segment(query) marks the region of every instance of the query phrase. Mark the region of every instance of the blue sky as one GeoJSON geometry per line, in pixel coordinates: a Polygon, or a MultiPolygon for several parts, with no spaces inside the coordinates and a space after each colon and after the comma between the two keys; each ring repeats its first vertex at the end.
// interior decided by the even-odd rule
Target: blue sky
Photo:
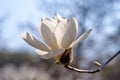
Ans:
{"type": "MultiPolygon", "coordinates": [[[[31,20],[36,27],[40,22],[39,22],[42,15],[42,14],[46,15],[43,13],[39,13],[38,10],[36,10],[35,0],[0,0],[0,16],[5,15],[3,14],[7,14],[8,15],[8,19],[5,22],[1,27],[0,29],[2,29],[2,33],[7,43],[5,44],[7,44],[7,48],[11,49],[12,50],[16,50],[20,48],[21,46],[25,44],[26,47],[26,44],[21,40],[20,36],[21,30],[18,30],[18,27],[17,27],[19,23],[22,23],[28,20],[31,20]]],[[[20,26],[23,28],[25,27],[20,26]]],[[[27,31],[29,30],[24,29],[27,31]]]]}
{"type": "MultiPolygon", "coordinates": [[[[57,9],[51,9],[51,11],[46,9],[49,8],[50,10],[50,7],[52,4],[55,4],[53,1],[54,0],[47,0],[39,2],[39,4],[37,4],[37,0],[0,0],[0,17],[4,16],[4,15],[6,16],[7,14],[7,18],[5,22],[1,25],[0,29],[2,29],[2,34],[5,40],[5,42],[3,41],[4,42],[1,46],[5,47],[6,49],[10,49],[11,51],[14,50],[19,50],[22,46],[22,49],[24,45],[24,49],[34,49],[32,48],[27,45],[26,44],[21,38],[20,36],[21,32],[27,31],[28,32],[29,32],[34,35],[33,31],[31,31],[23,26],[19,26],[23,29],[19,30],[18,25],[22,23],[24,24],[24,23],[28,21],[32,23],[36,29],[36,33],[38,28],[38,27],[40,24],[41,17],[47,17],[51,15],[52,13],[53,15],[57,12],[54,11],[57,9]],[[38,9],[38,5],[40,5],[40,9],[38,9]],[[49,13],[45,12],[48,11],[49,13]],[[51,5],[49,5],[47,4],[51,4],[51,5]]],[[[60,3],[62,2],[59,0],[56,1],[60,3]]],[[[66,16],[67,14],[67,8],[66,10],[66,16]]],[[[55,5],[51,6],[54,7],[54,6],[55,5]]]]}
{"type": "MultiPolygon", "coordinates": [[[[7,15],[5,22],[4,21],[1,25],[0,23],[0,29],[2,30],[2,34],[5,40],[1,41],[2,43],[0,46],[0,47],[2,46],[9,50],[14,51],[16,51],[22,49],[33,51],[35,50],[30,46],[25,43],[21,38],[20,36],[21,32],[22,32],[26,31],[31,33],[32,34],[40,40],[41,40],[37,31],[40,24],[40,21],[42,17],[53,17],[56,12],[60,13],[61,14],[65,17],[72,16],[74,16],[71,12],[74,12],[75,8],[72,6],[76,5],[74,4],[69,0],[63,1],[65,0],[55,0],[57,1],[51,0],[15,0],[0,0],[0,18],[7,15]],[[35,32],[24,26],[19,26],[21,23],[24,24],[26,23],[29,22],[33,24],[35,28],[35,32]]],[[[120,9],[119,4],[120,6],[120,1],[116,2],[112,7],[113,8],[108,8],[112,10],[110,13],[106,13],[110,15],[108,16],[106,16],[102,23],[105,27],[104,27],[98,32],[94,30],[93,31],[91,35],[92,37],[94,33],[94,38],[97,38],[96,42],[97,45],[98,43],[97,48],[99,48],[101,51],[100,45],[105,46],[101,44],[101,41],[105,41],[105,36],[103,35],[111,35],[115,34],[116,31],[117,33],[117,29],[120,29],[120,28],[117,28],[119,26],[116,26],[112,23],[118,22],[120,19],[120,9]],[[99,40],[97,37],[99,36],[99,40]]],[[[89,21],[89,18],[85,24],[88,28],[94,28],[95,24],[92,20],[95,21],[97,16],[93,15],[89,17],[90,19],[89,21]]],[[[77,15],[81,15],[81,13],[74,13],[77,14],[75,17],[79,18],[78,17],[77,15]]],[[[76,0],[74,1],[78,1],[80,0],[76,0]]],[[[82,4],[82,0],[81,3],[79,4],[82,4]]],[[[73,1],[75,0],[70,0],[73,1]]],[[[111,46],[110,48],[112,48],[111,46]]]]}

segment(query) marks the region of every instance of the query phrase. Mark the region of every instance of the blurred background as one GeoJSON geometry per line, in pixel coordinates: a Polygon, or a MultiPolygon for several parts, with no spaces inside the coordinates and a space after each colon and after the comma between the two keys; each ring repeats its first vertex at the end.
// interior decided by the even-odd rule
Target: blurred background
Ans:
{"type": "Polygon", "coordinates": [[[74,49],[74,59],[72,65],[78,68],[87,69],[94,69],[95,65],[93,62],[96,61],[100,61],[98,62],[103,63],[120,50],[120,0],[0,0],[0,80],[119,80],[120,78],[120,55],[118,56],[108,64],[106,68],[100,72],[95,74],[86,74],[74,72],[66,69],[63,66],[54,64],[54,60],[52,59],[48,60],[40,59],[39,55],[38,55],[34,52],[34,48],[30,46],[25,42],[21,39],[20,34],[23,32],[28,32],[32,34],[38,39],[41,41],[41,39],[38,32],[38,27],[40,26],[40,22],[42,17],[46,17],[50,18],[54,17],[55,13],[59,13],[60,14],[64,17],[68,18],[73,16],[76,17],[79,23],[79,36],[85,31],[91,28],[93,29],[91,33],[87,39],[83,41],[75,48],[74,49]]]}

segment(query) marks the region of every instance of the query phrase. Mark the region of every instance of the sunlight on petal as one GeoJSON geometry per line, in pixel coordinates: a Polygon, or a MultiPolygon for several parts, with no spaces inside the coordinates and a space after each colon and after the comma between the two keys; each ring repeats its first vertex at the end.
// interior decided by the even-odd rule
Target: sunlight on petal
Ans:
{"type": "Polygon", "coordinates": [[[69,19],[67,25],[68,26],[64,26],[68,28],[67,29],[65,32],[64,37],[63,35],[61,43],[62,47],[66,48],[74,41],[77,36],[78,28],[78,24],[76,18],[73,17],[69,19]]]}
{"type": "Polygon", "coordinates": [[[49,48],[41,42],[39,41],[34,37],[30,34],[26,32],[23,32],[21,35],[21,36],[23,39],[25,41],[30,45],[38,49],[44,50],[45,51],[49,51],[49,48]]]}
{"type": "Polygon", "coordinates": [[[92,30],[93,29],[89,29],[89,30],[85,32],[76,40],[70,45],[71,48],[74,47],[82,41],[89,35],[92,30]]]}
{"type": "Polygon", "coordinates": [[[55,57],[54,56],[62,54],[65,50],[66,49],[60,48],[62,49],[55,50],[48,52],[37,49],[36,48],[35,52],[40,55],[41,58],[48,59],[55,57]]]}
{"type": "Polygon", "coordinates": [[[56,39],[54,34],[53,31],[54,28],[52,29],[46,25],[47,24],[42,23],[40,29],[40,33],[42,38],[49,47],[53,50],[57,49],[58,48],[56,39]]]}

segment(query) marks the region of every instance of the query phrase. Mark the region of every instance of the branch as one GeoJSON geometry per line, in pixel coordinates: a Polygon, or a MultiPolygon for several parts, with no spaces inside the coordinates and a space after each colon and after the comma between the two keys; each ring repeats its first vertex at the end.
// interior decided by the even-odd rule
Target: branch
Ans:
{"type": "Polygon", "coordinates": [[[99,67],[93,70],[88,70],[80,69],[73,67],[69,65],[64,65],[64,67],[73,71],[75,71],[81,73],[94,73],[99,72],[106,67],[107,64],[111,61],[119,54],[120,54],[120,51],[119,51],[109,59],[103,64],[98,63],[100,62],[95,62],[95,64],[99,66],[99,67]]]}

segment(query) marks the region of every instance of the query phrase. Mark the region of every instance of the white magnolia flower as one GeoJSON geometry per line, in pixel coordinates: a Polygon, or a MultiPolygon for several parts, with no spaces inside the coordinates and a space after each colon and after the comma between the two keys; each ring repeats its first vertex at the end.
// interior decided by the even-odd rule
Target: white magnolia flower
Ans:
{"type": "Polygon", "coordinates": [[[34,47],[35,48],[36,48],[35,52],[39,54],[41,58],[48,59],[53,57],[57,60],[56,61],[64,64],[67,63],[67,64],[71,63],[72,59],[71,60],[72,56],[72,51],[73,47],[77,46],[76,45],[87,37],[91,31],[91,29],[90,29],[82,34],[78,39],[76,39],[78,31],[78,23],[76,19],[76,18],[73,17],[68,19],[66,18],[61,17],[59,14],[56,14],[55,18],[50,19],[46,18],[44,18],[41,20],[41,24],[39,28],[40,35],[42,39],[45,43],[43,43],[39,41],[33,36],[30,34],[26,32],[22,33],[22,35],[21,35],[23,39],[24,40],[30,45],[34,47]]]}

